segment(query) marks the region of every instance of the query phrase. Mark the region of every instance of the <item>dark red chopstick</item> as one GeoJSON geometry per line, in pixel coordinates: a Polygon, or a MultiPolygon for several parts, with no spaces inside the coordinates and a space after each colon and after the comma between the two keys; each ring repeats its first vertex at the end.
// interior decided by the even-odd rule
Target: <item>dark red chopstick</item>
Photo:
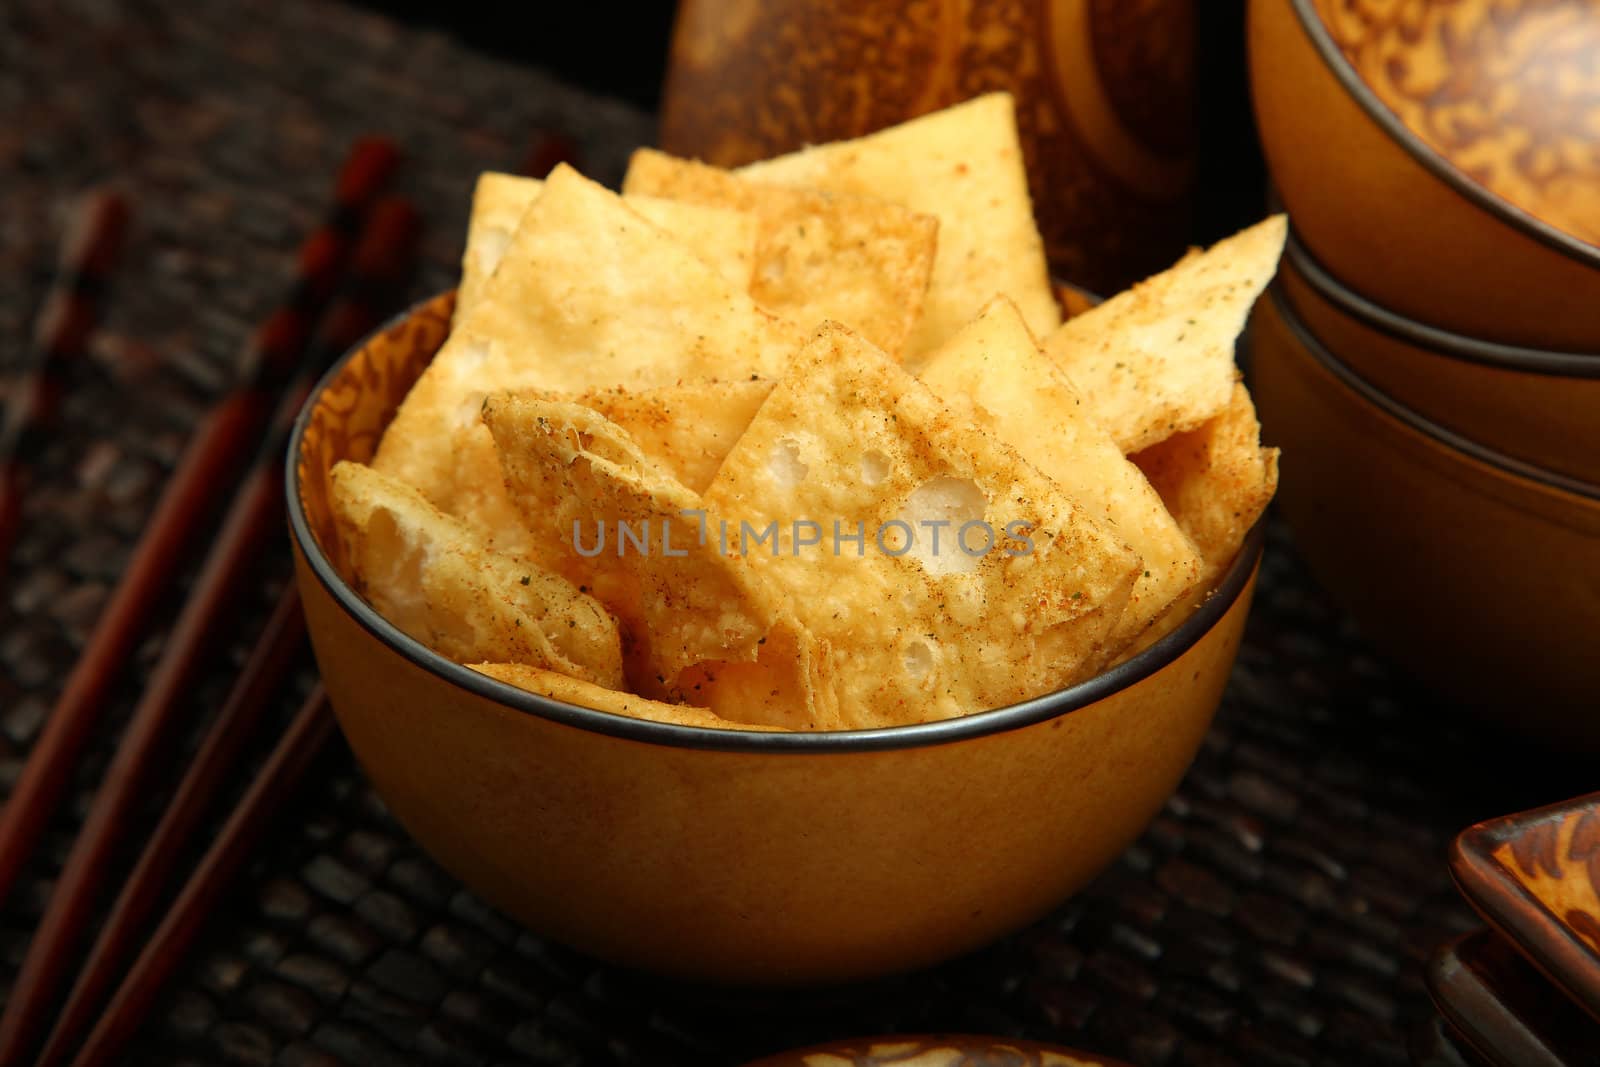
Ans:
{"type": "Polygon", "coordinates": [[[388,140],[372,138],[358,142],[344,162],[336,184],[335,206],[321,227],[306,240],[299,253],[299,275],[286,302],[266,320],[246,348],[244,378],[205,416],[172,474],[123,575],[79,657],[0,815],[0,899],[5,898],[56,804],[119,671],[146,628],[154,604],[169,585],[189,543],[258,438],[276,394],[301,361],[311,332],[348,260],[359,224],[399,161],[398,149],[388,140]]]}
{"type": "Polygon", "coordinates": [[[268,537],[281,529],[284,518],[283,462],[290,428],[320,369],[375,327],[403,289],[415,256],[420,221],[414,209],[402,199],[390,197],[373,208],[357,250],[350,294],[327,312],[312,351],[321,357],[304,365],[280,401],[267,439],[235,496],[117,748],[39,924],[0,1020],[0,1065],[22,1064],[47,1015],[90,914],[121,835],[142,799],[144,786],[163,756],[163,743],[177,722],[186,696],[204,663],[210,637],[224,624],[248,581],[256,576],[255,565],[268,537]]]}
{"type": "Polygon", "coordinates": [[[89,192],[75,207],[62,241],[53,283],[36,319],[31,361],[23,376],[12,384],[0,422],[0,566],[8,557],[20,526],[22,504],[33,463],[55,425],[64,388],[66,364],[82,357],[97,321],[103,294],[123,243],[130,214],[126,199],[115,190],[105,189],[89,192]]]}
{"type": "Polygon", "coordinates": [[[110,911],[35,1064],[39,1067],[60,1063],[91,1026],[104,997],[119,977],[119,969],[137,943],[181,856],[269,702],[305,644],[305,623],[296,587],[291,583],[284,591],[201,746],[187,766],[178,787],[110,911]]]}
{"type": "Polygon", "coordinates": [[[303,706],[163,919],[91,1030],[72,1067],[100,1067],[114,1062],[129,1038],[136,1032],[147,1010],[201,928],[234,873],[248,857],[272,817],[285,802],[334,731],[334,722],[320,684],[303,706]]]}

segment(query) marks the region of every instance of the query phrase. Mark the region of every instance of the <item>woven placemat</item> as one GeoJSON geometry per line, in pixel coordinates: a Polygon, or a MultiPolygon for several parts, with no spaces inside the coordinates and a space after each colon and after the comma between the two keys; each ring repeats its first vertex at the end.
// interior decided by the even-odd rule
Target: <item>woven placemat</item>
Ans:
{"type": "MultiPolygon", "coordinates": [[[[214,918],[140,1035],[132,1062],[158,1064],[724,1063],[829,1038],[890,1031],[964,1029],[1080,1045],[1143,1064],[1405,1063],[1408,1034],[1433,1020],[1419,973],[1430,946],[1474,921],[1449,884],[1443,861],[1450,836],[1469,821],[1594,787],[1578,770],[1509,746],[1408,687],[1370,654],[1304,574],[1283,531],[1274,528],[1247,637],[1216,725],[1186,782],[1141,840],[1091,888],[1026,933],[933,971],[844,993],[716,998],[606,967],[526,933],[466,892],[410,842],[364,783],[342,744],[329,752],[214,918]]],[[[47,450],[0,604],[0,790],[8,787],[190,428],[225,382],[240,344],[285,287],[291,250],[322,210],[332,171],[356,135],[388,132],[408,151],[401,185],[423,208],[430,225],[417,297],[451,284],[472,182],[481,169],[514,167],[541,127],[573,134],[589,173],[614,182],[631,148],[652,138],[650,117],[364,12],[302,0],[199,5],[176,0],[25,0],[0,7],[0,368],[15,366],[48,275],[51,246],[70,197],[91,183],[115,177],[133,194],[137,222],[89,362],[75,370],[61,433],[47,450]]],[[[93,784],[161,640],[151,639],[126,675],[108,725],[23,884],[0,911],[0,981],[10,982],[93,784]]],[[[283,545],[261,560],[261,596],[244,603],[193,700],[196,723],[216,706],[288,564],[283,545]]],[[[278,713],[284,717],[314,680],[309,663],[285,684],[278,713]]]]}

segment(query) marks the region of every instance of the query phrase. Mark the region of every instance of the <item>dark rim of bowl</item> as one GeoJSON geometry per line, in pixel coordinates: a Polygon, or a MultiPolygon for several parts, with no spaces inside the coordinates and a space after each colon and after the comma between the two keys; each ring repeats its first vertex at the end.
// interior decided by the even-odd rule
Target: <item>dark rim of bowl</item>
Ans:
{"type": "Polygon", "coordinates": [[[1346,364],[1325,346],[1301,320],[1280,281],[1269,288],[1270,297],[1286,325],[1312,358],[1344,385],[1400,423],[1469,458],[1518,478],[1589,500],[1600,501],[1600,486],[1528,463],[1485,446],[1431,420],[1391,397],[1346,364]]]}
{"type": "Polygon", "coordinates": [[[1388,309],[1349,288],[1321,264],[1293,230],[1286,244],[1286,256],[1312,289],[1352,317],[1389,336],[1425,349],[1430,354],[1497,368],[1552,376],[1578,378],[1600,378],[1600,352],[1592,353],[1562,351],[1516,346],[1481,340],[1431,326],[1388,309]]]}
{"type": "Polygon", "coordinates": [[[373,339],[416,311],[413,307],[393,318],[352,348],[323,375],[299,412],[288,445],[285,476],[290,529],[314,575],[340,606],[377,639],[413,663],[462,688],[514,710],[587,731],[640,742],[690,749],[800,753],[833,753],[894,750],[944,744],[1023,728],[1081,709],[1146,678],[1174,662],[1216,624],[1244,591],[1265,542],[1265,519],[1258,520],[1214,591],[1183,623],[1148,648],[1093,678],[1018,704],[947,720],[866,730],[775,733],[687,726],[633,718],[561,702],[509,685],[444,658],[408,636],[376,612],[337,573],[311,533],[303,508],[298,478],[301,442],[318,398],[352,358],[373,339]]]}
{"type": "Polygon", "coordinates": [[[1470,201],[1547,246],[1587,265],[1600,267],[1600,247],[1554,226],[1475,181],[1425,142],[1396,116],[1352,67],[1315,9],[1315,0],[1291,0],[1292,7],[1306,33],[1326,65],[1346,90],[1384,131],[1426,169],[1470,201]]]}

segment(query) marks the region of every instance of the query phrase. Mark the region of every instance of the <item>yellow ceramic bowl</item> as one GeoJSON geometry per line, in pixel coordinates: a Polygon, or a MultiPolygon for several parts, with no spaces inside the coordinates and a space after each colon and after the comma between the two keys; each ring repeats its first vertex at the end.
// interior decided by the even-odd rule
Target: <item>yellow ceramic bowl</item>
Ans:
{"type": "Polygon", "coordinates": [[[970,950],[1041,916],[1110,863],[1137,835],[1176,787],[1207,729],[1233,663],[1250,600],[1261,537],[1257,529],[1213,597],[1179,629],[1139,656],[1091,681],[1023,704],[961,719],[874,731],[783,735],[692,728],[640,721],[556,702],[504,685],[436,656],[376,615],[337,574],[326,474],[338,459],[367,459],[401,399],[448,332],[449,295],[420,306],[370,339],[329,373],[306,404],[291,444],[288,493],[300,586],[317,659],[339,722],[367,776],[401,822],[439,862],[488,900],[535,931],[609,960],[692,979],[722,983],[809,984],[856,979],[918,967],[970,950]]]}
{"type": "Polygon", "coordinates": [[[1285,450],[1279,500],[1303,556],[1328,591],[1344,603],[1368,637],[1399,664],[1449,698],[1513,729],[1556,743],[1600,751],[1600,658],[1594,654],[1600,627],[1600,488],[1550,474],[1465,440],[1401,406],[1340,362],[1299,322],[1276,285],[1257,307],[1252,334],[1252,382],[1266,436],[1285,450]]]}
{"type": "Polygon", "coordinates": [[[1600,484],[1600,356],[1512,347],[1468,338],[1419,323],[1364,298],[1332,276],[1298,241],[1292,237],[1278,275],[1286,297],[1304,326],[1348,366],[1380,390],[1422,416],[1483,445],[1556,472],[1600,484]]]}
{"type": "Polygon", "coordinates": [[[1588,4],[1541,5],[1495,0],[1385,4],[1340,0],[1338,19],[1324,21],[1325,0],[1252,0],[1249,12],[1250,69],[1256,116],[1272,179],[1310,250],[1336,275],[1379,303],[1411,318],[1473,337],[1550,349],[1600,352],[1600,254],[1591,227],[1600,226],[1600,168],[1594,164],[1593,58],[1559,55],[1547,23],[1556,7],[1580,23],[1563,31],[1573,48],[1600,35],[1600,11],[1588,4]]]}

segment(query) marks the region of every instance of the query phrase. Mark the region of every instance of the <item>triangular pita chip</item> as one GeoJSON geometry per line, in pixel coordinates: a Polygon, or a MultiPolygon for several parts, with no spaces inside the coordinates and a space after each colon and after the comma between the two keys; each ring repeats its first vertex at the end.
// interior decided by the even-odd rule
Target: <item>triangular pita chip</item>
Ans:
{"type": "Polygon", "coordinates": [[[676,238],[693,251],[735,289],[748,289],[754,268],[759,232],[757,218],[745,212],[648,196],[622,198],[627,206],[666,233],[676,238]]]}
{"type": "Polygon", "coordinates": [[[1044,341],[1046,354],[1064,370],[1125,453],[1147,448],[1173,434],[1194,428],[1227,408],[1237,375],[1234,359],[1234,344],[1256,299],[1274,275],[1286,234],[1286,219],[1279,214],[1241,232],[1110,299],[1094,309],[1070,319],[1044,341]]]}
{"type": "Polygon", "coordinates": [[[760,228],[750,292],[758,303],[804,327],[830,319],[845,323],[891,355],[898,357],[921,312],[935,255],[938,220],[881,199],[823,192],[746,179],[722,169],[672,157],[649,148],[635,151],[624,186],[627,195],[645,194],[740,210],[757,216],[760,228]]]}
{"type": "Polygon", "coordinates": [[[1041,352],[1013,304],[1002,296],[930,357],[919,376],[942,400],[969,416],[1060,485],[1067,495],[1108,526],[1142,557],[1142,573],[1109,644],[1114,648],[1131,640],[1199,580],[1200,559],[1196,547],[1181,530],[1143,474],[1124,455],[1069,382],[1041,352]]]}
{"type": "Polygon", "coordinates": [[[688,669],[679,678],[678,689],[687,701],[704,705],[723,718],[797,731],[833,730],[845,727],[839,715],[838,696],[826,677],[831,665],[826,645],[790,615],[780,616],[760,643],[756,661],[705,662],[688,669]]]}
{"type": "Polygon", "coordinates": [[[637,390],[618,388],[597,389],[575,394],[528,391],[517,394],[547,400],[574,402],[595,410],[626,432],[642,452],[685,486],[698,493],[704,491],[774,385],[769,379],[749,379],[741,381],[696,383],[637,390]]]}
{"type": "MultiPolygon", "coordinates": [[[[758,233],[757,219],[747,212],[651,196],[624,197],[629,207],[694,250],[697,254],[738,288],[750,286],[758,233]]],[[[482,290],[508,248],[522,216],[542,192],[544,183],[537,179],[487,171],[479,177],[474,194],[455,312],[456,321],[461,321],[482,296],[482,290]]]]}
{"type": "Polygon", "coordinates": [[[1011,296],[1036,334],[1043,337],[1061,321],[1049,279],[1043,243],[1035,224],[1011,95],[992,93],[856,140],[826,144],[742,168],[739,173],[758,180],[883,199],[939,218],[938,245],[923,316],[906,350],[910,356],[931,350],[967,323],[996,292],[1011,296]]]}
{"type": "Polygon", "coordinates": [[[824,644],[844,726],[869,727],[941,719],[1009,704],[1062,687],[1092,671],[1106,655],[1103,647],[1127,601],[1139,566],[1135,554],[1016,453],[952,411],[887,357],[841,325],[825,324],[761,408],[705,495],[708,512],[738,521],[737,546],[753,569],[785,593],[797,618],[824,644]]]}
{"type": "Polygon", "coordinates": [[[710,536],[702,537],[703,500],[650,461],[622,431],[591,409],[576,404],[545,401],[524,396],[505,395],[489,398],[483,418],[494,438],[508,489],[538,537],[561,548],[564,572],[580,581],[619,617],[629,641],[630,680],[637,688],[677,697],[678,677],[685,669],[707,661],[753,661],[780,612],[781,603],[745,562],[722,551],[712,522],[710,536]]]}
{"type": "Polygon", "coordinates": [[[455,321],[460,322],[481,297],[482,289],[494,272],[506,250],[522,216],[542,191],[543,183],[537,179],[495,172],[483,172],[475,184],[462,263],[462,274],[457,294],[455,321]]]}
{"type": "Polygon", "coordinates": [[[623,685],[620,637],[616,623],[596,601],[563,579],[488,549],[468,526],[437,511],[414,490],[362,465],[342,461],[331,471],[332,501],[352,584],[390,623],[457,663],[488,658],[543,666],[614,689],[623,685]]]}
{"type": "Polygon", "coordinates": [[[1143,470],[1182,528],[1198,546],[1204,562],[1204,585],[1209,588],[1238,552],[1246,536],[1276,492],[1279,449],[1260,447],[1259,425],[1247,388],[1235,383],[1227,408],[1192,431],[1182,432],[1131,458],[1143,470]]]}
{"type": "Polygon", "coordinates": [[[726,720],[706,708],[657,701],[635,694],[607,689],[550,671],[515,663],[485,663],[468,664],[471,669],[507,684],[565,703],[638,719],[700,728],[770,731],[780,728],[726,720]]]}
{"type": "Polygon", "coordinates": [[[699,379],[777,377],[800,345],[798,328],[766,312],[681,243],[628,208],[620,198],[563,166],[555,170],[525,215],[480,300],[459,323],[407,397],[381,443],[373,466],[419,489],[434,505],[475,525],[502,550],[538,556],[547,549],[528,536],[503,491],[491,442],[478,411],[489,392],[534,388],[574,392],[601,386],[648,388],[699,379]]]}

